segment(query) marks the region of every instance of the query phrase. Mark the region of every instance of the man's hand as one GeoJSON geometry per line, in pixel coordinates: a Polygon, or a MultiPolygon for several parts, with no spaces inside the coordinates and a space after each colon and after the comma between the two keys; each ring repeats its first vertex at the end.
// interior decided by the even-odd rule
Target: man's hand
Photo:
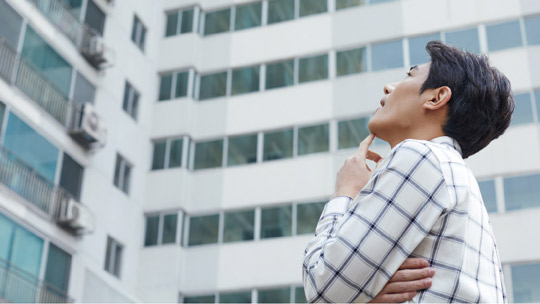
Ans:
{"type": "Polygon", "coordinates": [[[371,171],[367,165],[366,160],[371,160],[377,163],[383,158],[378,154],[369,150],[370,145],[374,139],[375,135],[371,134],[361,142],[357,153],[349,157],[339,171],[337,175],[335,190],[333,197],[343,196],[347,196],[353,199],[367,183],[372,174],[371,171]]]}
{"type": "Polygon", "coordinates": [[[400,267],[396,273],[392,277],[381,291],[370,303],[400,303],[410,300],[416,295],[417,291],[431,287],[434,270],[428,267],[428,263],[426,260],[419,258],[408,258],[400,267]]]}

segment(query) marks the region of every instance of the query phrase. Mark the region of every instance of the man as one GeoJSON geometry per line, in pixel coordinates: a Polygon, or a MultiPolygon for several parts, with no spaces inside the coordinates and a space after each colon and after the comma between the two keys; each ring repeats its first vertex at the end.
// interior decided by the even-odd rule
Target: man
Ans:
{"type": "Polygon", "coordinates": [[[307,245],[303,266],[306,297],[311,302],[367,302],[373,300],[381,300],[380,295],[386,293],[408,257],[423,258],[434,271],[433,277],[425,279],[425,287],[416,287],[419,292],[406,294],[415,302],[505,302],[506,298],[500,262],[493,234],[476,180],[463,159],[479,151],[502,134],[509,125],[514,106],[510,83],[504,75],[489,65],[487,57],[472,54],[439,42],[429,42],[426,48],[431,57],[431,63],[412,67],[403,81],[386,85],[381,105],[368,124],[371,135],[362,142],[356,155],[348,158],[338,174],[333,199],[327,203],[318,224],[315,238],[307,245]],[[368,149],[375,135],[391,144],[392,150],[385,159],[368,149]],[[376,169],[371,172],[365,160],[377,161],[376,169]]]}

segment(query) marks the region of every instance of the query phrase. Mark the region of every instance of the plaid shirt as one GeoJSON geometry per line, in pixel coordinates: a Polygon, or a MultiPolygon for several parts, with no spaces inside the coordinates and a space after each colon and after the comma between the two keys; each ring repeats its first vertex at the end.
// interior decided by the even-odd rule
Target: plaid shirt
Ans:
{"type": "Polygon", "coordinates": [[[378,294],[407,257],[423,257],[435,270],[431,288],[418,292],[412,302],[506,302],[506,298],[501,265],[489,219],[475,178],[462,158],[459,144],[450,137],[439,137],[430,141],[406,140],[392,149],[389,156],[381,162],[366,185],[354,200],[346,197],[338,197],[327,203],[317,226],[315,236],[307,245],[303,266],[303,274],[305,293],[309,302],[368,302],[378,294]]]}

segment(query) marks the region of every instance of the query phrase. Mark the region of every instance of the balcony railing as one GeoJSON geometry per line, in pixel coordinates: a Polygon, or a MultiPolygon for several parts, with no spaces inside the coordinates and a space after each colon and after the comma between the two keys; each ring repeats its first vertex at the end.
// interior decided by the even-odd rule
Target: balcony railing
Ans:
{"type": "Polygon", "coordinates": [[[74,301],[63,291],[45,281],[40,280],[31,274],[17,267],[2,259],[0,259],[0,302],[27,303],[70,303],[74,301]]]}
{"type": "Polygon", "coordinates": [[[0,37],[0,77],[7,81],[7,82],[16,86],[31,99],[34,101],[65,127],[69,126],[69,121],[72,111],[72,105],[69,100],[59,88],[30,61],[22,57],[14,50],[0,37]]]}

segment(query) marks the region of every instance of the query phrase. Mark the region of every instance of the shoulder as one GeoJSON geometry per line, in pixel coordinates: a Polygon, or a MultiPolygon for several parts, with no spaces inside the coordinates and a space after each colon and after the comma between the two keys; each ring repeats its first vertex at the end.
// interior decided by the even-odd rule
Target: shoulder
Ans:
{"type": "Polygon", "coordinates": [[[399,171],[405,174],[409,172],[418,171],[422,171],[423,173],[427,173],[440,175],[441,170],[440,163],[429,142],[427,141],[411,139],[407,139],[394,147],[386,159],[380,166],[378,171],[399,171]]]}

